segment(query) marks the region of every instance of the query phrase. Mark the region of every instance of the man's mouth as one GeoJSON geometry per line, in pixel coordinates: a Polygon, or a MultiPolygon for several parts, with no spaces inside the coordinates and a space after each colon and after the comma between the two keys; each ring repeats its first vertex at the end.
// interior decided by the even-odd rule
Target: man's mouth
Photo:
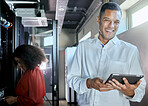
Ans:
{"type": "Polygon", "coordinates": [[[111,33],[115,31],[114,30],[106,29],[106,31],[111,33]]]}

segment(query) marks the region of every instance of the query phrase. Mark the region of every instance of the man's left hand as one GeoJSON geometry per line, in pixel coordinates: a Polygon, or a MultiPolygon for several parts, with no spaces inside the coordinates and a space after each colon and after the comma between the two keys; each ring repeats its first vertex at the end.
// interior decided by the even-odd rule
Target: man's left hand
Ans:
{"type": "Polygon", "coordinates": [[[118,82],[118,81],[114,79],[111,81],[108,82],[113,86],[113,87],[121,92],[125,95],[128,96],[133,97],[135,93],[134,91],[139,85],[142,81],[140,80],[135,84],[130,84],[126,78],[123,78],[123,80],[125,84],[122,84],[118,82]]]}

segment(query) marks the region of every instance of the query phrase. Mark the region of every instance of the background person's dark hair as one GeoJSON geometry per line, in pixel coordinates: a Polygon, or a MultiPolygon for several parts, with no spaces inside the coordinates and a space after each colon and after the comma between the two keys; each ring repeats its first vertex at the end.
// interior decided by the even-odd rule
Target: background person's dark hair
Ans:
{"type": "Polygon", "coordinates": [[[13,57],[16,57],[21,59],[21,62],[23,62],[25,66],[26,66],[28,70],[32,70],[33,69],[38,65],[42,63],[42,62],[47,60],[44,52],[42,49],[36,46],[28,45],[20,45],[22,46],[18,46],[15,50],[13,54],[13,57]]]}
{"type": "Polygon", "coordinates": [[[99,15],[100,21],[102,16],[103,15],[106,9],[113,10],[121,11],[120,12],[122,16],[122,12],[120,7],[117,3],[111,2],[107,2],[109,3],[104,3],[101,8],[99,15]]]}

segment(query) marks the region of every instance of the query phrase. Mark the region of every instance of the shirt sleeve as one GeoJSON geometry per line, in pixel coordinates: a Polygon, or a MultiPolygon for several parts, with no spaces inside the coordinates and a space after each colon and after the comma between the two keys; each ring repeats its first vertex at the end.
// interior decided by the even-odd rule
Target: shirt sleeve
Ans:
{"type": "Polygon", "coordinates": [[[80,43],[77,48],[72,61],[71,66],[68,66],[68,74],[67,79],[69,87],[70,87],[78,93],[81,94],[87,92],[89,90],[86,85],[86,82],[87,78],[82,78],[82,66],[81,62],[82,63],[81,59],[82,59],[83,52],[83,48],[81,44],[82,43],[80,43]]]}
{"type": "Polygon", "coordinates": [[[24,88],[22,88],[22,85],[18,91],[17,89],[18,94],[19,94],[17,99],[17,103],[19,106],[24,105],[32,105],[39,104],[43,104],[43,97],[44,97],[46,92],[45,89],[45,84],[43,75],[41,71],[42,70],[37,69],[39,68],[36,69],[32,71],[32,70],[28,73],[26,75],[26,79],[28,75],[28,82],[27,80],[22,82],[21,84],[23,84],[24,88]]]}
{"type": "MultiPolygon", "coordinates": [[[[130,73],[133,74],[138,74],[143,75],[141,63],[139,52],[137,48],[135,49],[137,50],[135,50],[131,60],[130,73]]],[[[140,102],[145,94],[146,82],[144,78],[142,78],[141,81],[142,81],[139,86],[135,89],[135,94],[133,98],[129,97],[125,97],[131,101],[133,101],[140,102]]]]}

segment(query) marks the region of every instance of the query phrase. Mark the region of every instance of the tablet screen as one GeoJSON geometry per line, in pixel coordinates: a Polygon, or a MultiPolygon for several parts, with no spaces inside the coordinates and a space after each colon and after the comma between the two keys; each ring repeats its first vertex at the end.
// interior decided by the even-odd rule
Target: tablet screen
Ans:
{"type": "Polygon", "coordinates": [[[116,79],[119,83],[124,84],[123,78],[125,77],[127,79],[130,84],[135,84],[143,77],[145,76],[141,75],[137,75],[125,74],[124,74],[111,74],[108,79],[107,79],[105,83],[108,83],[109,80],[116,79]]]}

